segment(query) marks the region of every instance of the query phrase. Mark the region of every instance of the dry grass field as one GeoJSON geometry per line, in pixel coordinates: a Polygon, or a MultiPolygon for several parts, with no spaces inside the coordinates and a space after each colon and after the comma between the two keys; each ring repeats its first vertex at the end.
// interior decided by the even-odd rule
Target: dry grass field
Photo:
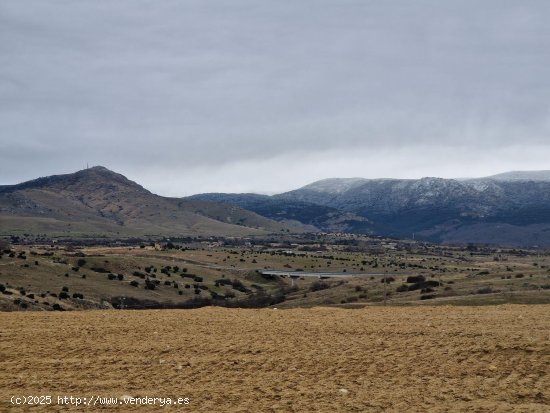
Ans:
{"type": "MultiPolygon", "coordinates": [[[[301,251],[263,245],[256,247],[225,247],[204,243],[168,250],[159,246],[127,247],[71,247],[40,245],[18,245],[0,252],[0,310],[50,310],[57,306],[65,310],[114,308],[123,296],[126,308],[143,308],[147,305],[181,307],[198,300],[218,299],[214,304],[246,307],[246,301],[261,296],[280,297],[272,301],[279,308],[323,306],[358,307],[381,303],[386,289],[388,303],[396,305],[425,305],[541,304],[550,304],[550,253],[539,251],[492,250],[470,252],[463,248],[423,245],[403,246],[399,249],[387,249],[381,253],[369,248],[359,252],[342,251],[337,244],[328,251],[301,251]],[[289,278],[264,278],[256,271],[267,268],[280,270],[361,273],[361,276],[321,279],[301,276],[293,289],[289,278]],[[384,271],[390,281],[385,289],[382,280],[384,271]],[[408,277],[422,277],[426,282],[416,283],[408,277]],[[154,289],[147,287],[154,282],[154,289]]],[[[256,306],[269,306],[269,299],[256,306]]],[[[382,246],[389,247],[389,243],[379,242],[382,246]]]]}
{"type": "Polygon", "coordinates": [[[163,411],[222,412],[550,412],[550,305],[502,305],[477,307],[418,306],[414,307],[368,307],[356,310],[332,308],[244,310],[209,307],[193,310],[43,312],[22,312],[0,313],[1,341],[0,410],[12,412],[41,411],[163,411]],[[14,396],[44,395],[120,397],[125,396],[190,397],[189,405],[173,407],[56,405],[44,406],[12,406],[9,401],[14,396]]]}

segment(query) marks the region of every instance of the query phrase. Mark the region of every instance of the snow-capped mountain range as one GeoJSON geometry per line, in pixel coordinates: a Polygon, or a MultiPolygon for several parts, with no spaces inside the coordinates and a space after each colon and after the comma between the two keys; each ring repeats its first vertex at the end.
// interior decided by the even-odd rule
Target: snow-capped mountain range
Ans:
{"type": "Polygon", "coordinates": [[[312,225],[326,231],[368,232],[381,235],[421,239],[443,242],[466,243],[470,242],[512,245],[550,245],[550,171],[516,171],[483,178],[467,179],[448,179],[428,177],[419,179],[388,179],[334,178],[318,181],[298,189],[269,197],[249,194],[203,194],[192,197],[235,204],[272,219],[293,219],[312,225]],[[323,211],[327,219],[311,216],[312,206],[330,208],[323,211]]]}

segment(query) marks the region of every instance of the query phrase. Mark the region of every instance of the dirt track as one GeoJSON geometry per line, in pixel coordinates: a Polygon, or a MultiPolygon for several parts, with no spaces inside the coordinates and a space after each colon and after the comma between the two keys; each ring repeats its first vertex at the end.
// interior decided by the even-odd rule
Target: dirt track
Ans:
{"type": "Polygon", "coordinates": [[[1,341],[0,410],[17,412],[36,411],[119,411],[267,412],[550,412],[550,306],[532,306],[373,308],[350,310],[321,308],[289,310],[237,310],[210,308],[177,311],[37,312],[0,313],[1,341]],[[56,405],[58,395],[117,397],[124,396],[191,397],[190,405],[175,407],[100,407],[56,405]],[[41,407],[12,406],[8,400],[15,395],[55,395],[55,404],[41,407]]]}

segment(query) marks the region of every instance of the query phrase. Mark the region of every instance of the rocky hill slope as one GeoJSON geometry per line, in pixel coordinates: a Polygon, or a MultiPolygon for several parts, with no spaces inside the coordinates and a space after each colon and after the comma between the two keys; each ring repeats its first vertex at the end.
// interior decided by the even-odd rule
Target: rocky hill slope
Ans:
{"type": "Polygon", "coordinates": [[[76,236],[82,235],[131,236],[158,235],[249,235],[302,229],[274,221],[238,207],[201,201],[192,201],[158,196],[124,177],[103,167],[94,167],[70,174],[50,176],[14,185],[0,187],[0,232],[5,235],[25,233],[76,236]]]}

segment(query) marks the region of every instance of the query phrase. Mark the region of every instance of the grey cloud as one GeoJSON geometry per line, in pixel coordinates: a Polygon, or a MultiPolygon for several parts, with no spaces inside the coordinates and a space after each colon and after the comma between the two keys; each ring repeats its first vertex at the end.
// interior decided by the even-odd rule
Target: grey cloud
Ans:
{"type": "Polygon", "coordinates": [[[453,172],[462,177],[472,170],[495,172],[544,166],[534,154],[550,154],[550,81],[545,73],[550,65],[550,3],[543,1],[330,1],[128,1],[7,1],[0,6],[0,184],[78,169],[88,162],[128,173],[155,191],[173,194],[218,190],[218,181],[226,191],[292,189],[297,181],[349,174],[368,177],[380,170],[389,176],[441,175],[453,172]],[[366,162],[382,158],[393,168],[373,170],[366,162]],[[262,171],[262,165],[289,170],[298,180],[276,171],[262,171]],[[169,187],[156,181],[167,173],[174,174],[169,187]],[[489,151],[500,154],[496,162],[479,154],[489,151]],[[513,154],[518,143],[527,148],[520,157],[513,154]],[[363,163],[354,159],[357,153],[366,154],[363,163]],[[462,155],[453,161],[456,150],[462,155]]]}

